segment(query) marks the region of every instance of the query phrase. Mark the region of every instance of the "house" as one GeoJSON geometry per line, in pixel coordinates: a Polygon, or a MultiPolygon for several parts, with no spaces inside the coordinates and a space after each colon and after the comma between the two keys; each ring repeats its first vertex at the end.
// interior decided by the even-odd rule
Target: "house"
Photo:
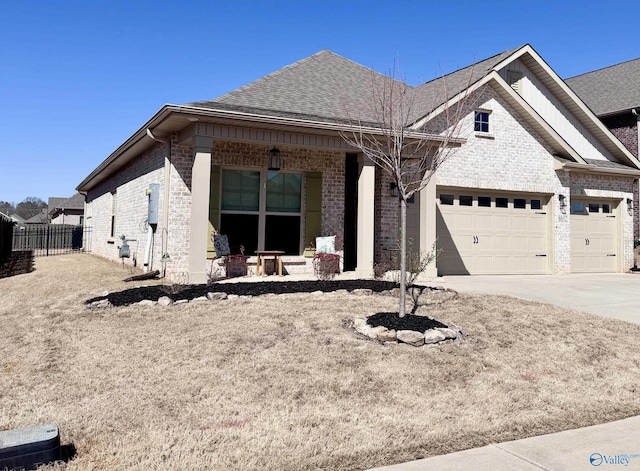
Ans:
{"type": "Polygon", "coordinates": [[[40,210],[38,213],[24,221],[24,224],[47,224],[49,223],[49,219],[46,207],[45,209],[40,210]]]}
{"type": "Polygon", "coordinates": [[[25,219],[20,216],[16,213],[13,213],[8,216],[15,224],[20,226],[24,225],[25,221],[25,219]]]}
{"type": "Polygon", "coordinates": [[[48,214],[52,225],[53,224],[61,224],[82,225],[84,222],[84,195],[77,193],[69,198],[64,198],[50,197],[48,200],[48,214]]]}
{"type": "MultiPolygon", "coordinates": [[[[300,260],[305,246],[318,235],[340,234],[344,241],[344,268],[369,277],[374,263],[392,258],[397,247],[398,201],[389,191],[391,178],[345,143],[339,133],[354,118],[367,123],[375,122],[370,110],[372,78],[380,74],[325,49],[216,99],[182,105],[165,105],[80,183],[76,190],[86,195],[86,223],[93,230],[92,251],[108,258],[117,259],[120,236],[142,242],[150,265],[164,264],[168,276],[206,282],[207,258],[213,256],[212,230],[228,234],[232,246],[244,245],[248,251],[277,249],[286,251],[285,263],[300,260]]],[[[408,208],[408,234],[420,250],[429,250],[435,240],[442,252],[431,274],[506,274],[520,273],[621,272],[632,266],[633,186],[640,174],[640,163],[537,53],[530,45],[523,45],[414,88],[416,103],[424,105],[415,114],[414,129],[439,120],[447,105],[454,106],[469,92],[475,105],[464,118],[461,145],[408,208]],[[442,82],[449,90],[446,103],[442,82]]]]}
{"type": "MultiPolygon", "coordinates": [[[[606,127],[621,141],[634,156],[639,157],[640,139],[640,79],[640,59],[636,59],[566,79],[565,81],[601,120],[606,127]]],[[[640,222],[640,205],[636,204],[634,208],[634,239],[640,238],[639,230],[640,222]]],[[[634,200],[638,202],[638,185],[634,190],[634,200]]]]}

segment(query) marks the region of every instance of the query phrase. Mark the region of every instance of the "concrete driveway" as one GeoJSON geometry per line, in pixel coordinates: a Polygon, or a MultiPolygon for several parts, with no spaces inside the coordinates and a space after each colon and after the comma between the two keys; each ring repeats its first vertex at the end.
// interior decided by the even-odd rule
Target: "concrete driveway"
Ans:
{"type": "Polygon", "coordinates": [[[442,286],[461,292],[468,292],[506,295],[580,310],[602,316],[624,320],[640,324],[640,274],[572,274],[570,275],[540,275],[448,276],[442,278],[442,286]]]}

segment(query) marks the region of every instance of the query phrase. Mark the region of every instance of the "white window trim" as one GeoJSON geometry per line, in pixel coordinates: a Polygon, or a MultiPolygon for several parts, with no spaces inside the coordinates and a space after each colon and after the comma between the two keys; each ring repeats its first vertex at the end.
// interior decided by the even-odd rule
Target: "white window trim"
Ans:
{"type": "Polygon", "coordinates": [[[487,108],[479,108],[474,110],[473,119],[474,134],[476,137],[488,139],[495,139],[493,131],[493,126],[491,118],[492,110],[487,108]],[[487,113],[488,119],[489,132],[475,131],[476,113],[487,113]]]}

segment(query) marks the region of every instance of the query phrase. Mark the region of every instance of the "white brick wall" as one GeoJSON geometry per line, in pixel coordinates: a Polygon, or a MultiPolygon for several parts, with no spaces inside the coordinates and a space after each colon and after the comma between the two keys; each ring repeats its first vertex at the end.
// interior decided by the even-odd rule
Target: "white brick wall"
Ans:
{"type": "MultiPolygon", "coordinates": [[[[550,202],[553,220],[552,231],[553,255],[553,272],[557,274],[569,273],[571,269],[570,242],[570,195],[591,196],[626,200],[633,197],[633,179],[613,176],[585,175],[554,170],[553,151],[544,141],[514,110],[490,88],[484,91],[482,99],[478,101],[477,108],[491,109],[490,122],[492,138],[480,137],[473,132],[473,111],[465,119],[463,135],[468,141],[436,172],[437,185],[444,186],[536,193],[553,195],[550,202]],[[559,207],[559,194],[567,196],[567,214],[562,214],[559,207]]],[[[624,269],[632,266],[633,230],[633,218],[628,215],[626,210],[619,212],[623,216],[624,258],[624,269]]]]}
{"type": "MultiPolygon", "coordinates": [[[[162,144],[158,144],[109,179],[87,193],[86,204],[85,225],[91,228],[90,251],[109,259],[118,260],[118,247],[121,243],[120,236],[124,234],[127,239],[136,239],[138,242],[130,242],[131,258],[124,261],[129,264],[133,263],[134,255],[137,259],[138,266],[142,266],[146,236],[144,229],[144,223],[147,217],[148,205],[148,197],[145,192],[151,182],[160,184],[160,197],[159,206],[163,207],[164,165],[164,148],[162,144]],[[114,238],[110,236],[113,194],[115,189],[116,207],[115,230],[114,238]]],[[[160,268],[162,221],[161,219],[155,235],[153,252],[154,260],[154,268],[160,268]]]]}

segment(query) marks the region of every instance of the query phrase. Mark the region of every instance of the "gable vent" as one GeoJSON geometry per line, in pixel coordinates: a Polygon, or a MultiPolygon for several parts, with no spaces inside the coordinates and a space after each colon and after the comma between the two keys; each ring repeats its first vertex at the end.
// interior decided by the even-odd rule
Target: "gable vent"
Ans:
{"type": "Polygon", "coordinates": [[[515,91],[519,94],[521,94],[521,87],[523,74],[519,71],[507,70],[506,75],[507,82],[513,89],[515,91]]]}

